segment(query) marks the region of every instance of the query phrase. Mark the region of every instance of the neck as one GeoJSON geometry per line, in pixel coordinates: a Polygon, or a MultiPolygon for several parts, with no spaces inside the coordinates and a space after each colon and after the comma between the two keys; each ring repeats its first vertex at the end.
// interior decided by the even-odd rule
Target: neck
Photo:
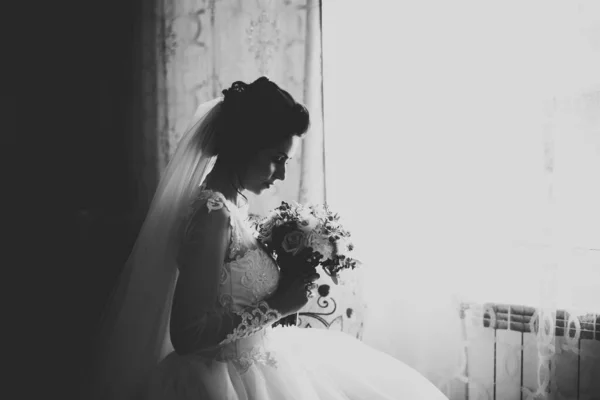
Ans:
{"type": "Polygon", "coordinates": [[[238,204],[239,193],[242,190],[239,186],[238,178],[231,168],[217,160],[212,170],[206,178],[206,184],[209,189],[219,192],[225,196],[225,198],[234,204],[238,204]]]}

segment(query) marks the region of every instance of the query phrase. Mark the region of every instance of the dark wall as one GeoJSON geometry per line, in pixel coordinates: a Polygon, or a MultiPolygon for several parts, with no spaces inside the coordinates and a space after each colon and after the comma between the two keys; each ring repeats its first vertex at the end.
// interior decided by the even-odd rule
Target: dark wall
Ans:
{"type": "MultiPolygon", "coordinates": [[[[133,67],[133,38],[136,20],[135,3],[130,1],[96,2],[83,19],[77,23],[77,31],[85,31],[83,44],[78,44],[77,35],[73,35],[73,60],[66,66],[69,76],[67,80],[71,99],[68,103],[69,114],[73,116],[66,127],[68,134],[72,136],[71,147],[65,154],[71,172],[68,176],[72,198],[68,211],[73,212],[77,231],[80,262],[86,267],[79,273],[88,286],[82,287],[83,294],[91,298],[94,307],[105,289],[104,285],[116,272],[128,246],[129,234],[128,216],[131,212],[131,190],[133,184],[130,172],[132,104],[136,95],[133,84],[133,76],[136,72],[133,67]]],[[[85,316],[93,320],[93,312],[85,316]]]]}
{"type": "Polygon", "coordinates": [[[35,131],[30,154],[18,156],[35,160],[29,169],[36,181],[27,208],[35,211],[32,222],[16,224],[24,231],[25,265],[33,283],[20,292],[32,305],[25,318],[30,321],[17,332],[27,338],[22,350],[37,354],[36,375],[41,375],[35,386],[42,388],[47,397],[79,398],[78,389],[83,384],[89,355],[90,338],[109,290],[129,251],[137,226],[131,219],[134,195],[131,168],[133,109],[139,90],[134,87],[135,67],[139,51],[134,45],[140,18],[138,10],[141,0],[94,1],[85,0],[74,2],[50,2],[47,10],[35,10],[36,20],[22,20],[36,32],[34,41],[26,48],[28,69],[25,74],[28,89],[21,89],[17,137],[26,138],[35,131]]]}

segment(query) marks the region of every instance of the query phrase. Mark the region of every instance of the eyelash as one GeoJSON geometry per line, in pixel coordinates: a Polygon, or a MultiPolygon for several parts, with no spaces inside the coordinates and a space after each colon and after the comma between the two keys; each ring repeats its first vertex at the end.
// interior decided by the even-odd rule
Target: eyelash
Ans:
{"type": "Polygon", "coordinates": [[[281,164],[285,163],[286,161],[285,157],[278,157],[274,159],[275,162],[281,164]]]}

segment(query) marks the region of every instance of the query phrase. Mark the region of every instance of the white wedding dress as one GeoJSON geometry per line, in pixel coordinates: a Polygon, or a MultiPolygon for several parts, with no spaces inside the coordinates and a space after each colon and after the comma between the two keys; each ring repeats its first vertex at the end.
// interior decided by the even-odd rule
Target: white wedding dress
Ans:
{"type": "MultiPolygon", "coordinates": [[[[218,345],[207,346],[185,356],[172,352],[158,365],[152,376],[148,398],[154,400],[350,400],[380,400],[405,399],[444,400],[448,399],[435,386],[412,368],[384,353],[369,347],[357,339],[344,333],[320,329],[307,329],[292,327],[270,327],[273,321],[263,300],[273,293],[278,286],[279,272],[276,263],[258,244],[247,221],[247,212],[225,199],[220,193],[202,190],[190,209],[192,214],[202,209],[212,212],[226,212],[229,217],[231,232],[228,255],[219,272],[219,285],[213,306],[213,315],[224,315],[254,308],[259,317],[246,324],[243,331],[232,332],[218,345]]],[[[215,324],[213,318],[204,322],[215,324]]]]}

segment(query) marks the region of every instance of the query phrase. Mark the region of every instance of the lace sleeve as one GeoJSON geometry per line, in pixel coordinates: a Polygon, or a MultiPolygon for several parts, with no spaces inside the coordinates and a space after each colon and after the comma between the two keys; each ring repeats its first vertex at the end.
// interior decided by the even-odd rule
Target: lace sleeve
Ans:
{"type": "Polygon", "coordinates": [[[232,333],[227,335],[226,339],[219,344],[225,344],[242,338],[251,336],[264,328],[265,326],[270,325],[279,320],[283,316],[276,310],[271,308],[266,301],[260,301],[256,307],[248,307],[240,312],[235,313],[242,318],[238,326],[234,329],[232,333]]]}
{"type": "Polygon", "coordinates": [[[249,336],[278,320],[282,316],[265,301],[236,313],[219,303],[219,291],[222,269],[230,244],[232,230],[230,213],[222,200],[211,198],[193,212],[185,229],[184,238],[178,255],[179,275],[173,301],[170,327],[171,341],[178,354],[185,354],[225,344],[241,338],[249,336]]]}

